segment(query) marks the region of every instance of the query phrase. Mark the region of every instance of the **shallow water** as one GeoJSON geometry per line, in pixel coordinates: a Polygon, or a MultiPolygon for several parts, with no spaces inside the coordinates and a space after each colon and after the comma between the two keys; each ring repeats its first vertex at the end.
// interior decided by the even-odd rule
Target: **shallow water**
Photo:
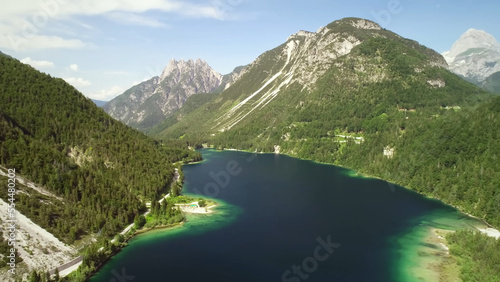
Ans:
{"type": "Polygon", "coordinates": [[[228,151],[202,150],[206,162],[184,166],[185,182],[183,190],[186,194],[197,194],[217,200],[220,204],[213,215],[188,215],[188,221],[181,227],[170,230],[159,230],[143,234],[130,241],[129,245],[107,263],[91,281],[123,281],[123,276],[134,281],[381,281],[419,281],[432,279],[427,266],[439,258],[435,254],[441,246],[424,241],[432,228],[450,229],[467,228],[479,222],[440,202],[378,179],[358,177],[350,170],[274,154],[256,154],[228,151]]]}

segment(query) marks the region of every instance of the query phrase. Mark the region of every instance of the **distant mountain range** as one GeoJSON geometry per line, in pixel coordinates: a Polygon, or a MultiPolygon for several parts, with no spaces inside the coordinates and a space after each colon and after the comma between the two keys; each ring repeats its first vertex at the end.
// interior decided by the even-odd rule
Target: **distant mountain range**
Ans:
{"type": "Polygon", "coordinates": [[[497,73],[494,73],[488,77],[483,81],[480,84],[480,86],[489,91],[493,93],[500,94],[500,72],[495,72],[497,73]]]}
{"type": "Polygon", "coordinates": [[[204,61],[200,59],[184,61],[172,59],[168,64],[160,76],[156,76],[129,89],[122,94],[110,101],[103,107],[105,111],[113,117],[133,127],[144,130],[153,126],[164,120],[169,114],[183,106],[187,98],[195,94],[206,93],[220,92],[235,81],[243,71],[242,67],[236,68],[234,72],[224,76],[215,71],[204,61]]]}
{"type": "Polygon", "coordinates": [[[492,92],[500,93],[500,45],[494,37],[485,31],[473,29],[469,29],[455,42],[450,50],[443,53],[443,55],[449,65],[449,69],[455,73],[463,77],[467,80],[492,92]]]}
{"type": "Polygon", "coordinates": [[[98,107],[102,107],[107,103],[109,102],[107,101],[105,101],[93,99],[92,100],[98,107]]]}

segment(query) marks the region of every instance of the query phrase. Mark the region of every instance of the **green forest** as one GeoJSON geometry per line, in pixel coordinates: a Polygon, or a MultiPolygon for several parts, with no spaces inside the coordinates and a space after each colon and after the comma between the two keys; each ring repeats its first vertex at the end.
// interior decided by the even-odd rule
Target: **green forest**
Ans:
{"type": "Polygon", "coordinates": [[[462,230],[447,235],[447,240],[451,254],[459,258],[458,263],[461,268],[461,273],[460,278],[464,281],[487,281],[491,282],[500,281],[500,240],[482,235],[478,232],[474,232],[466,230],[462,230]]]}
{"type": "MultiPolygon", "coordinates": [[[[16,173],[47,189],[62,200],[37,193],[31,189],[17,195],[16,208],[44,228],[66,243],[72,243],[83,235],[99,232],[106,237],[112,237],[127,224],[133,221],[136,215],[146,210],[145,202],[156,199],[169,188],[174,174],[174,162],[202,159],[199,153],[187,150],[185,144],[174,142],[163,144],[113,119],[80,93],[61,79],[53,78],[9,57],[0,56],[0,163],[2,167],[16,169],[16,173]]],[[[6,199],[5,191],[1,190],[0,197],[6,199]]]]}

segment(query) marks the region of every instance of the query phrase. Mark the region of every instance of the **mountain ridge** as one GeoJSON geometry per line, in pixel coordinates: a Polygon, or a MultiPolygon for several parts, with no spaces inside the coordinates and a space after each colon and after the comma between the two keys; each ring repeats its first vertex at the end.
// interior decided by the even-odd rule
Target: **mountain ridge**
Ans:
{"type": "Polygon", "coordinates": [[[485,31],[471,28],[464,33],[460,37],[453,45],[450,50],[442,53],[449,65],[449,69],[453,72],[458,74],[478,85],[479,85],[488,77],[494,73],[500,71],[500,45],[496,39],[490,34],[485,31]]]}
{"type": "Polygon", "coordinates": [[[195,60],[189,59],[188,61],[171,59],[161,74],[132,87],[110,101],[103,106],[104,110],[113,117],[133,127],[141,129],[151,127],[182,106],[186,99],[194,94],[215,92],[221,85],[223,76],[214,70],[204,61],[200,59],[195,60]]]}
{"type": "MultiPolygon", "coordinates": [[[[336,60],[349,54],[351,50],[366,40],[378,38],[390,38],[408,46],[412,50],[416,50],[428,58],[425,62],[420,58],[421,63],[414,67],[416,73],[426,66],[443,68],[447,66],[446,62],[441,55],[411,40],[405,39],[394,33],[384,30],[375,23],[367,20],[354,18],[347,18],[332,23],[313,32],[300,31],[288,37],[287,41],[275,48],[265,52],[246,67],[247,71],[238,81],[222,93],[229,101],[223,103],[220,97],[213,100],[217,105],[209,106],[220,109],[224,108],[220,115],[214,119],[209,127],[215,130],[210,133],[223,132],[232,128],[252,112],[260,110],[278,96],[281,90],[290,87],[298,87],[297,92],[311,92],[317,80],[330,69],[336,60]]],[[[384,81],[387,77],[383,70],[367,79],[371,81],[384,81]]],[[[365,72],[361,68],[359,72],[365,72]]],[[[435,81],[434,77],[429,81],[435,81]]]]}
{"type": "Polygon", "coordinates": [[[262,54],[247,67],[247,72],[233,85],[209,101],[153,133],[160,139],[180,138],[192,146],[214,146],[219,149],[232,148],[258,152],[272,152],[347,167],[369,175],[374,175],[439,199],[486,220],[495,226],[500,226],[500,212],[491,212],[496,199],[487,196],[496,191],[499,177],[492,172],[500,168],[494,160],[498,155],[497,130],[488,131],[489,125],[500,122],[496,112],[498,100],[491,100],[493,96],[449,71],[445,59],[435,51],[389,31],[377,28],[375,24],[362,19],[346,18],[329,24],[318,33],[298,32],[281,45],[262,54]],[[468,191],[468,179],[484,179],[472,195],[468,191]]]}

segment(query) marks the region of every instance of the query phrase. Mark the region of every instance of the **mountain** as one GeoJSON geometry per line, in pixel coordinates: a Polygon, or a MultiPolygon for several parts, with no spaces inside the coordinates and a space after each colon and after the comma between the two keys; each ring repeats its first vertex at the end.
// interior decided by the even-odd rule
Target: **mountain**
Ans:
{"type": "Polygon", "coordinates": [[[495,72],[489,76],[483,81],[481,82],[480,86],[489,91],[493,93],[500,94],[500,72],[495,72]]]}
{"type": "MultiPolygon", "coordinates": [[[[7,169],[15,170],[15,175],[21,179],[16,184],[15,204],[16,216],[20,223],[25,216],[41,227],[37,234],[50,232],[50,240],[72,244],[75,240],[86,239],[79,244],[98,239],[102,241],[118,233],[138,215],[146,210],[145,202],[155,200],[170,187],[175,171],[173,163],[185,159],[198,159],[199,154],[182,148],[167,147],[137,131],[113,119],[91,101],[62,79],[52,77],[7,56],[0,56],[0,186],[8,187],[7,169]]],[[[56,260],[56,246],[43,246],[39,241],[33,243],[19,244],[18,253],[28,266],[17,265],[16,275],[23,269],[37,269],[36,261],[54,266],[64,263],[56,260]]],[[[86,274],[93,271],[100,260],[85,256],[82,268],[86,274]]],[[[1,202],[3,208],[10,197],[7,189],[0,189],[1,202]]],[[[0,281],[4,271],[6,255],[0,264],[0,281]]],[[[6,241],[0,240],[0,247],[4,249],[6,241]]],[[[20,230],[25,238],[27,230],[20,230]]]]}
{"type": "Polygon", "coordinates": [[[450,50],[443,53],[443,55],[447,62],[451,71],[464,77],[468,80],[476,84],[483,82],[486,78],[496,72],[500,72],[500,45],[494,37],[483,30],[469,29],[455,42],[450,50]]]}
{"type": "Polygon", "coordinates": [[[109,101],[105,101],[93,99],[92,100],[98,107],[102,107],[109,101]]]}
{"type": "Polygon", "coordinates": [[[180,121],[186,116],[187,116],[192,112],[197,109],[206,104],[215,98],[219,93],[216,92],[212,93],[196,94],[187,98],[183,106],[172,113],[163,121],[157,125],[145,131],[146,134],[154,136],[180,121]]]}
{"type": "Polygon", "coordinates": [[[500,210],[497,206],[498,190],[500,164],[497,160],[500,143],[498,99],[492,101],[493,96],[449,71],[445,59],[437,52],[382,28],[374,22],[356,18],[346,18],[331,23],[315,32],[300,31],[292,35],[281,45],[262,54],[246,68],[246,72],[233,84],[211,100],[182,114],[182,118],[166,120],[162,129],[151,133],[156,137],[181,139],[192,146],[213,145],[217,148],[235,148],[252,151],[281,153],[325,163],[331,163],[351,168],[365,174],[377,176],[434,197],[484,219],[496,226],[500,226],[500,210]],[[473,184],[472,179],[482,179],[473,184]]]}
{"type": "MultiPolygon", "coordinates": [[[[443,91],[445,71],[446,62],[439,54],[412,41],[385,30],[373,22],[361,19],[347,18],[330,24],[314,32],[301,31],[289,37],[285,43],[259,56],[253,63],[246,67],[246,71],[241,78],[223,92],[207,106],[201,122],[185,117],[182,122],[169,128],[157,136],[180,136],[184,134],[184,128],[194,132],[205,131],[208,135],[213,134],[218,135],[242,124],[253,123],[263,112],[268,113],[272,107],[280,107],[280,114],[270,121],[275,125],[284,121],[289,113],[306,108],[323,107],[324,104],[315,105],[326,97],[314,97],[310,95],[318,93],[318,84],[323,83],[326,78],[335,76],[336,89],[327,92],[344,90],[340,95],[350,88],[359,89],[364,86],[386,83],[392,85],[395,80],[407,79],[393,74],[396,67],[414,76],[420,87],[437,91],[443,91]],[[385,65],[380,64],[385,57],[385,65]],[[396,48],[392,53],[390,48],[396,48]],[[387,52],[384,58],[382,52],[387,52]]],[[[395,100],[401,107],[412,108],[427,102],[410,103],[405,95],[399,95],[395,100]]],[[[347,112],[345,116],[353,116],[347,112]]]]}
{"type": "Polygon", "coordinates": [[[247,66],[239,66],[235,68],[234,68],[232,72],[223,76],[219,87],[215,92],[215,93],[219,93],[228,88],[235,82],[244,74],[245,74],[247,70],[247,66]]]}
{"type": "MultiPolygon", "coordinates": [[[[141,129],[152,127],[174,111],[182,106],[189,96],[199,93],[208,93],[215,92],[221,85],[223,79],[222,75],[212,69],[206,62],[199,59],[195,61],[191,60],[186,61],[182,60],[177,61],[172,59],[167,65],[163,72],[160,76],[156,76],[129,89],[119,96],[110,101],[103,107],[105,111],[113,117],[133,127],[141,129]]],[[[230,81],[232,79],[228,78],[226,80],[230,81]]]]}

